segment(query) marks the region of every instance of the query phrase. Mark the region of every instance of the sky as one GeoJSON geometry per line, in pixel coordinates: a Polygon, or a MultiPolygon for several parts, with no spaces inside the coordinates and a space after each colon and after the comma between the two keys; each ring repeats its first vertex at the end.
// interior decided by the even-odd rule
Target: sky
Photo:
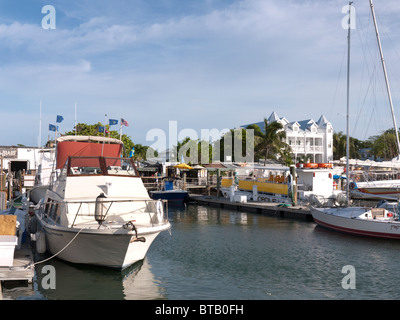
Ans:
{"type": "MultiPolygon", "coordinates": [[[[0,145],[44,145],[55,133],[48,130],[49,124],[56,124],[56,115],[63,115],[64,121],[58,124],[60,133],[73,130],[75,122],[93,124],[123,118],[130,123],[121,130],[135,142],[150,146],[155,143],[154,129],[165,132],[167,139],[175,136],[170,130],[176,130],[180,138],[187,128],[200,138],[202,129],[226,129],[261,121],[273,112],[291,121],[310,119],[317,121],[322,114],[332,123],[334,130],[346,132],[346,106],[347,31],[342,25],[347,13],[341,9],[349,2],[332,0],[86,0],[0,0],[0,145]],[[48,11],[41,12],[45,5],[54,6],[55,20],[48,11]],[[55,29],[45,27],[53,21],[55,29]]],[[[368,0],[354,1],[356,27],[351,30],[350,135],[363,140],[392,127],[390,112],[368,0]]],[[[400,111],[400,18],[400,3],[396,0],[387,0],[374,3],[396,112],[400,111]]],[[[119,130],[119,124],[111,129],[119,130]]]]}

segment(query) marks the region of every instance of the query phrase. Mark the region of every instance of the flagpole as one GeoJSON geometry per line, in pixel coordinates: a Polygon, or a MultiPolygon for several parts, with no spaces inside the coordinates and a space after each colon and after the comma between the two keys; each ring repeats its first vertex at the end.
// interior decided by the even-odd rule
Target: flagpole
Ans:
{"type": "MultiPolygon", "coordinates": [[[[106,125],[107,119],[107,114],[105,114],[105,119],[104,123],[106,124],[104,124],[103,137],[105,138],[106,125]]],[[[103,139],[102,150],[102,154],[101,154],[103,157],[104,145],[104,141],[103,139]]]]}
{"type": "Polygon", "coordinates": [[[75,101],[75,137],[77,134],[77,104],[75,101]]]}
{"type": "Polygon", "coordinates": [[[56,147],[57,143],[56,145],[57,136],[57,127],[58,127],[56,124],[55,129],[55,138],[54,143],[56,147]]]}
{"type": "Polygon", "coordinates": [[[39,149],[41,147],[41,143],[42,137],[41,139],[42,131],[42,102],[40,99],[40,113],[39,126],[39,130],[38,145],[39,149]]]}

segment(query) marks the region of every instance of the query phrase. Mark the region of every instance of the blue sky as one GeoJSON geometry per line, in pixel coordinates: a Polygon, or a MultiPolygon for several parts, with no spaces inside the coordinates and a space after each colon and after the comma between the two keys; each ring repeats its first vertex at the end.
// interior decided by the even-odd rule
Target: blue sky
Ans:
{"type": "MultiPolygon", "coordinates": [[[[38,146],[40,100],[42,104],[42,144],[54,134],[48,131],[48,124],[54,124],[57,114],[65,117],[59,128],[61,132],[73,130],[77,103],[77,121],[91,124],[104,121],[106,115],[113,119],[125,118],[131,125],[122,130],[136,143],[151,145],[155,141],[146,141],[146,135],[151,129],[160,128],[168,134],[169,121],[178,121],[178,131],[189,127],[200,134],[201,129],[224,129],[261,121],[274,111],[291,121],[309,119],[317,120],[323,113],[332,123],[335,131],[345,131],[346,95],[346,68],[347,30],[342,29],[342,8],[349,2],[333,0],[283,1],[261,0],[71,0],[67,1],[1,0],[0,5],[0,111],[2,122],[0,129],[0,145],[14,145],[19,143],[31,146],[38,146]],[[53,5],[56,11],[56,30],[42,29],[43,5],[53,5]]],[[[352,31],[351,135],[363,140],[392,126],[391,122],[368,1],[355,1],[357,22],[356,29],[352,31]]],[[[400,109],[399,91],[400,79],[400,5],[397,0],[375,3],[396,112],[400,109]]]]}

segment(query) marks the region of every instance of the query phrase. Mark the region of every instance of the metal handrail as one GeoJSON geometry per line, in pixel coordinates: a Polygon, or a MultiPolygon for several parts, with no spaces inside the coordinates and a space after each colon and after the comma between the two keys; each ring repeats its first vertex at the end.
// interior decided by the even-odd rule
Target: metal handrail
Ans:
{"type": "MultiPolygon", "coordinates": [[[[114,203],[145,202],[145,206],[137,209],[136,211],[142,210],[144,208],[148,214],[153,227],[154,226],[154,222],[150,214],[157,211],[152,211],[150,207],[149,208],[149,203],[156,203],[161,201],[163,210],[162,222],[166,220],[168,216],[168,200],[139,199],[127,199],[125,200],[106,200],[102,201],[102,204],[110,204],[107,209],[106,215],[107,215],[111,207],[114,203]]],[[[67,215],[68,213],[68,204],[79,204],[79,206],[76,213],[71,227],[75,225],[76,220],[78,216],[85,216],[89,217],[93,216],[94,218],[94,214],[87,213],[89,214],[79,214],[83,204],[94,204],[97,202],[94,200],[86,200],[84,201],[74,201],[44,202],[40,204],[39,211],[41,215],[45,214],[44,209],[46,205],[51,205],[55,204],[62,205],[62,204],[66,205],[67,215]]]]}

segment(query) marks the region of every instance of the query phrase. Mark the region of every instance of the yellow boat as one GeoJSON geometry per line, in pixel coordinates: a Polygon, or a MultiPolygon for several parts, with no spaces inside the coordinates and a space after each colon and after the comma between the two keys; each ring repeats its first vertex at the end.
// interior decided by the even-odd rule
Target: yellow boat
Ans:
{"type": "MultiPolygon", "coordinates": [[[[274,181],[266,180],[238,180],[238,189],[240,190],[253,192],[253,186],[257,186],[257,191],[260,192],[274,194],[284,195],[288,196],[288,188],[289,184],[287,183],[287,179],[280,180],[274,181]]],[[[233,178],[223,178],[221,184],[222,188],[230,188],[233,183],[233,178]]]]}

